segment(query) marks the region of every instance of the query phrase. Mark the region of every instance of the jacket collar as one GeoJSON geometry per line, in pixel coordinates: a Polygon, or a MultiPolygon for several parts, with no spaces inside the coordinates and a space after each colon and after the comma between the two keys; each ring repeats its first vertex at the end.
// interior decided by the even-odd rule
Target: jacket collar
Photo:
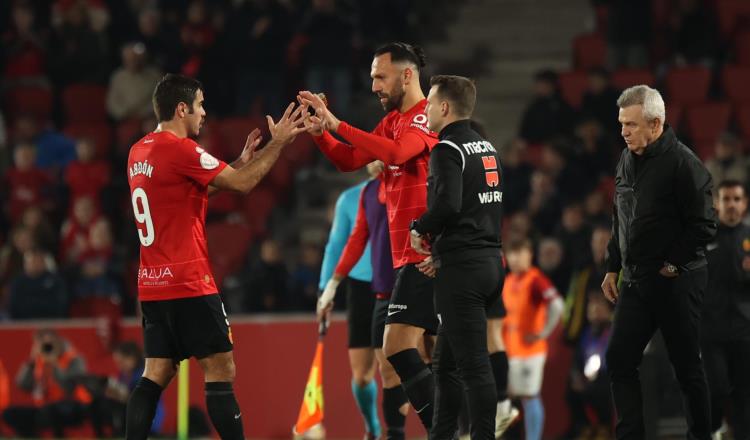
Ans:
{"type": "Polygon", "coordinates": [[[672,128],[667,124],[665,124],[663,134],[653,142],[647,146],[644,153],[642,157],[654,157],[659,155],[668,149],[672,145],[676,142],[676,136],[672,128]]]}
{"type": "Polygon", "coordinates": [[[463,130],[467,130],[471,128],[469,119],[461,119],[453,122],[447,125],[439,132],[438,137],[441,140],[445,139],[450,136],[454,134],[463,130]]]}

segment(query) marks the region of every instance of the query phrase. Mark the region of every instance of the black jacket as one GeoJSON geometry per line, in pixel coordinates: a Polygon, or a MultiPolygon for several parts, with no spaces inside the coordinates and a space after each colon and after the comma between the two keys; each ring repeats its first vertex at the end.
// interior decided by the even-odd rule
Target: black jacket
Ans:
{"type": "Polygon", "coordinates": [[[678,140],[670,126],[665,126],[664,132],[656,141],[649,145],[641,157],[624,148],[617,166],[612,238],[608,247],[608,272],[619,272],[622,267],[625,280],[637,279],[656,272],[667,262],[676,266],[682,271],[690,270],[705,266],[705,247],[714,237],[717,227],[716,217],[712,201],[712,179],[706,168],[693,152],[678,140]]]}
{"type": "Polygon", "coordinates": [[[460,120],[447,125],[439,134],[440,141],[431,152],[428,182],[427,211],[414,225],[414,229],[421,234],[428,234],[432,239],[432,250],[433,260],[443,265],[483,256],[499,256],[501,245],[500,231],[502,211],[502,171],[499,155],[495,148],[471,128],[469,120],[460,120]]]}
{"type": "Polygon", "coordinates": [[[720,224],[715,240],[707,246],[708,274],[708,284],[704,298],[701,336],[706,340],[750,340],[750,272],[743,269],[742,265],[743,259],[750,258],[750,227],[742,224],[732,227],[720,224]]]}

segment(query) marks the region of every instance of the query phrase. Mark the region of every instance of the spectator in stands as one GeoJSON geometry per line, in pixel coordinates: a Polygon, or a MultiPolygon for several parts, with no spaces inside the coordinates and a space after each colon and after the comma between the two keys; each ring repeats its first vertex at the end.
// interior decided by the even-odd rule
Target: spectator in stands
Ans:
{"type": "Polygon", "coordinates": [[[51,189],[51,182],[47,174],[35,166],[36,156],[36,149],[33,144],[21,143],[14,150],[14,167],[8,170],[4,176],[3,192],[7,193],[2,197],[5,201],[3,208],[9,220],[14,223],[20,220],[26,209],[33,206],[47,206],[51,189]]]}
{"type": "MultiPolygon", "coordinates": [[[[564,255],[564,260],[573,268],[577,268],[587,263],[590,258],[590,248],[589,244],[591,235],[591,229],[586,223],[582,203],[574,199],[563,207],[560,224],[556,227],[555,237],[559,240],[563,247],[564,255]]],[[[565,292],[564,288],[561,292],[565,292]]]]}
{"type": "Polygon", "coordinates": [[[585,198],[583,204],[586,222],[590,224],[599,224],[608,223],[611,219],[611,214],[608,202],[607,202],[605,193],[600,189],[598,188],[591,191],[585,198]]]}
{"type": "Polygon", "coordinates": [[[587,292],[588,299],[586,313],[588,323],[576,347],[570,375],[566,399],[571,410],[571,428],[565,438],[604,440],[611,438],[612,408],[608,379],[606,371],[605,355],[612,323],[612,306],[601,293],[597,287],[587,292]]]}
{"type": "Polygon", "coordinates": [[[311,244],[303,244],[300,249],[299,259],[294,270],[291,275],[294,300],[298,309],[303,310],[314,310],[317,301],[320,270],[322,259],[322,254],[320,248],[311,244]]]}
{"type": "Polygon", "coordinates": [[[39,432],[50,428],[56,438],[64,438],[64,427],[81,425],[84,420],[91,397],[84,387],[78,384],[78,380],[86,371],[84,360],[71,345],[51,329],[42,329],[35,334],[29,360],[22,365],[16,380],[18,387],[33,396],[34,406],[10,406],[3,414],[4,421],[21,437],[39,437],[39,432]]]}
{"type": "Polygon", "coordinates": [[[734,180],[748,184],[750,176],[750,158],[743,155],[742,148],[742,141],[730,133],[723,133],[716,142],[714,152],[714,156],[706,162],[706,167],[710,172],[714,182],[722,182],[726,180],[734,180]]]}
{"type": "Polygon", "coordinates": [[[154,88],[157,82],[163,74],[157,69],[148,65],[144,43],[132,43],[124,46],[121,54],[122,66],[111,75],[107,97],[107,108],[111,117],[118,121],[133,118],[142,118],[153,113],[153,108],[151,100],[154,88]]]}
{"type": "MultiPolygon", "coordinates": [[[[96,396],[91,404],[93,425],[97,438],[103,438],[105,433],[104,428],[111,427],[111,433],[113,437],[125,437],[125,411],[128,398],[143,374],[145,362],[143,352],[139,345],[135,342],[127,341],[119,344],[114,348],[112,356],[116,369],[116,374],[109,377],[101,394],[96,396]]],[[[165,405],[161,399],[157,405],[156,412],[151,428],[151,434],[157,436],[161,433],[165,416],[165,405]]]]}
{"type": "Polygon", "coordinates": [[[594,187],[598,179],[598,174],[591,175],[587,175],[582,165],[580,160],[573,160],[571,146],[565,141],[561,139],[553,142],[548,142],[543,145],[539,169],[546,173],[553,181],[557,192],[561,197],[569,199],[579,199],[594,187]]]}
{"type": "Polygon", "coordinates": [[[532,223],[528,213],[524,210],[521,210],[508,217],[508,224],[507,229],[504,231],[503,242],[518,242],[529,238],[533,238],[532,223]]]}
{"type": "Polygon", "coordinates": [[[615,167],[614,158],[615,151],[611,143],[609,135],[602,132],[602,127],[598,121],[592,117],[583,117],[576,126],[576,156],[574,162],[579,163],[583,174],[590,177],[590,183],[595,185],[601,177],[608,176],[613,176],[615,167]]]}
{"type": "Polygon", "coordinates": [[[0,250],[0,306],[4,305],[7,299],[10,281],[23,273],[24,261],[24,254],[33,249],[36,245],[32,231],[27,227],[23,225],[18,225],[10,232],[8,241],[0,250]]]}
{"type": "Polygon", "coordinates": [[[209,20],[209,14],[203,1],[195,0],[188,5],[186,19],[180,30],[181,42],[187,53],[187,58],[180,68],[180,73],[192,77],[196,77],[201,69],[206,51],[215,43],[217,35],[209,20]]]}
{"type": "Polygon", "coordinates": [[[62,171],[69,162],[75,159],[75,142],[69,138],[49,127],[40,128],[40,122],[30,115],[20,115],[15,121],[13,133],[16,144],[23,143],[29,143],[36,146],[36,165],[45,170],[55,177],[57,173],[62,171]]]}
{"type": "Polygon", "coordinates": [[[651,0],[608,0],[608,27],[607,31],[609,67],[616,69],[621,67],[642,68],[648,66],[648,46],[652,38],[652,15],[651,0]]]}
{"type": "Polygon", "coordinates": [[[88,197],[80,197],[75,203],[73,207],[72,214],[63,224],[61,232],[61,247],[60,251],[61,261],[65,265],[81,263],[85,254],[91,250],[91,231],[98,223],[107,221],[98,212],[94,201],[88,197]]]}
{"type": "Polygon", "coordinates": [[[560,197],[555,188],[554,181],[551,176],[539,170],[535,170],[531,176],[531,192],[526,202],[526,210],[531,218],[536,232],[547,235],[552,233],[560,216],[561,210],[561,206],[560,197]]]}
{"type": "Polygon", "coordinates": [[[678,0],[669,19],[667,36],[669,35],[673,61],[679,65],[700,63],[712,66],[717,56],[717,22],[712,8],[703,0],[678,0]]]}
{"type": "Polygon", "coordinates": [[[38,249],[32,249],[24,253],[24,272],[13,279],[10,284],[9,293],[9,314],[12,319],[18,320],[27,319],[62,318],[67,315],[68,299],[63,279],[56,273],[51,270],[55,262],[50,255],[38,249]]]}
{"type": "Polygon", "coordinates": [[[353,24],[336,6],[335,0],[312,0],[312,7],[303,19],[299,29],[300,34],[295,38],[297,49],[301,51],[302,64],[307,67],[306,83],[309,90],[324,92],[328,94],[332,106],[340,113],[345,115],[349,114],[349,106],[351,91],[351,67],[350,62],[355,49],[355,37],[353,24]]]}
{"type": "MultiPolygon", "coordinates": [[[[53,22],[55,29],[49,59],[52,80],[61,85],[67,85],[77,83],[106,83],[109,68],[108,55],[109,50],[103,27],[107,25],[106,9],[91,6],[92,2],[82,1],[65,1],[56,3],[59,7],[53,11],[56,18],[53,22]]],[[[100,2],[95,2],[98,7],[104,4],[100,2]]]]}
{"type": "Polygon", "coordinates": [[[275,311],[282,310],[290,305],[288,281],[289,276],[280,244],[275,239],[265,239],[261,245],[260,256],[259,260],[250,267],[245,285],[246,292],[245,297],[245,307],[247,311],[275,311]]]}
{"type": "Polygon", "coordinates": [[[593,290],[599,292],[600,281],[606,273],[605,259],[607,245],[611,236],[611,228],[605,224],[598,224],[594,228],[590,238],[589,260],[583,265],[578,267],[572,274],[566,296],[566,310],[564,316],[565,340],[572,344],[577,343],[583,330],[588,324],[586,316],[588,293],[593,290]]]}
{"type": "Polygon", "coordinates": [[[239,114],[249,114],[259,97],[262,101],[264,113],[277,115],[282,106],[281,93],[284,87],[283,76],[286,60],[285,56],[291,33],[290,24],[292,20],[289,12],[283,3],[269,0],[245,1],[233,12],[227,25],[232,43],[232,53],[240,52],[246,55],[236,60],[237,67],[236,80],[237,85],[235,111],[239,114]],[[255,60],[264,60],[260,64],[255,60]]]}
{"type": "Polygon", "coordinates": [[[48,82],[45,76],[46,71],[45,60],[46,53],[44,37],[35,30],[35,15],[33,10],[29,5],[22,2],[16,2],[12,8],[11,15],[12,19],[10,28],[1,35],[2,43],[0,51],[0,62],[3,66],[3,74],[4,86],[9,88],[14,86],[25,85],[45,86],[48,82]]]}
{"type": "Polygon", "coordinates": [[[77,160],[72,161],[65,170],[64,179],[69,192],[69,205],[72,209],[78,199],[86,197],[94,201],[98,208],[101,204],[101,196],[103,189],[111,182],[110,165],[105,161],[95,159],[96,151],[94,143],[90,139],[82,138],[77,140],[76,145],[76,150],[77,160]]]}
{"type": "Polygon", "coordinates": [[[89,247],[80,257],[80,269],[77,281],[72,291],[72,299],[77,300],[92,297],[107,298],[116,303],[121,302],[119,286],[111,276],[112,239],[108,223],[102,221],[94,224],[89,230],[89,247]]]}
{"type": "Polygon", "coordinates": [[[523,154],[526,147],[521,139],[514,139],[506,144],[501,150],[501,158],[503,174],[504,195],[503,204],[504,215],[509,215],[523,208],[524,204],[528,197],[531,189],[530,184],[532,168],[527,162],[523,160],[523,154]]]}
{"type": "Polygon", "coordinates": [[[19,224],[28,228],[33,236],[33,242],[35,246],[47,252],[55,252],[57,248],[57,236],[48,217],[40,207],[35,205],[30,207],[25,210],[19,224]]]}
{"type": "Polygon", "coordinates": [[[569,134],[572,126],[573,116],[572,110],[560,95],[557,73],[551,70],[544,70],[537,73],[534,77],[534,98],[523,113],[520,130],[520,137],[530,144],[539,144],[561,134],[569,134]]]}
{"type": "Polygon", "coordinates": [[[553,237],[544,237],[539,241],[536,254],[537,258],[537,266],[553,283],[559,292],[566,292],[570,277],[570,266],[568,262],[564,260],[564,249],[561,242],[557,239],[553,237]]]}
{"type": "Polygon", "coordinates": [[[184,61],[185,51],[177,37],[178,31],[170,32],[165,23],[163,23],[161,14],[158,9],[147,7],[142,10],[138,16],[138,32],[134,39],[143,43],[146,48],[146,53],[149,58],[149,62],[168,72],[177,71],[184,61]]]}
{"type": "Polygon", "coordinates": [[[617,136],[620,131],[620,126],[617,120],[618,116],[618,110],[616,102],[620,92],[611,84],[610,74],[608,70],[603,67],[597,67],[589,70],[588,75],[588,87],[583,96],[580,114],[585,119],[592,118],[599,122],[602,129],[610,136],[617,136]]]}

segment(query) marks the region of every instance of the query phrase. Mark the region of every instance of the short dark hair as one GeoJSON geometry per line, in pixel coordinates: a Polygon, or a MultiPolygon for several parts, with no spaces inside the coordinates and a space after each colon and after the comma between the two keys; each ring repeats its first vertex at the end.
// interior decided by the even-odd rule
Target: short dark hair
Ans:
{"type": "Polygon", "coordinates": [[[402,42],[391,42],[381,46],[375,50],[374,56],[379,56],[388,53],[391,55],[391,62],[407,62],[416,66],[417,70],[420,70],[426,66],[426,56],[423,49],[421,47],[402,42]]]}
{"type": "Polygon", "coordinates": [[[204,85],[199,81],[182,75],[174,74],[167,74],[157,83],[152,96],[152,102],[155,114],[158,122],[170,121],[174,117],[174,112],[180,102],[188,104],[191,114],[193,110],[192,105],[198,90],[202,90],[204,85]]]}
{"type": "Polygon", "coordinates": [[[747,189],[741,181],[733,179],[726,179],[719,183],[716,190],[718,196],[718,193],[721,189],[739,187],[743,189],[743,196],[747,197],[747,189]]]}
{"type": "Polygon", "coordinates": [[[473,80],[462,76],[446,75],[436,75],[430,78],[430,87],[437,86],[437,94],[442,98],[446,99],[453,105],[455,114],[461,117],[469,117],[472,115],[476,101],[476,87],[473,80]]]}

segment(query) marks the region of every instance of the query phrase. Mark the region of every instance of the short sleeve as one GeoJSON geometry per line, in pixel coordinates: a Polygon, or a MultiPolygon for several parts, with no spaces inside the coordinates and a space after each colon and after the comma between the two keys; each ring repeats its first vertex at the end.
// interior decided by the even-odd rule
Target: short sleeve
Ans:
{"type": "Polygon", "coordinates": [[[532,292],[535,300],[541,302],[549,302],[559,295],[558,294],[557,290],[550,280],[543,273],[538,273],[532,284],[532,292]]]}
{"type": "Polygon", "coordinates": [[[228,164],[216,158],[191,139],[183,139],[178,146],[172,159],[174,170],[177,174],[182,175],[191,179],[203,186],[207,186],[228,164]]]}

